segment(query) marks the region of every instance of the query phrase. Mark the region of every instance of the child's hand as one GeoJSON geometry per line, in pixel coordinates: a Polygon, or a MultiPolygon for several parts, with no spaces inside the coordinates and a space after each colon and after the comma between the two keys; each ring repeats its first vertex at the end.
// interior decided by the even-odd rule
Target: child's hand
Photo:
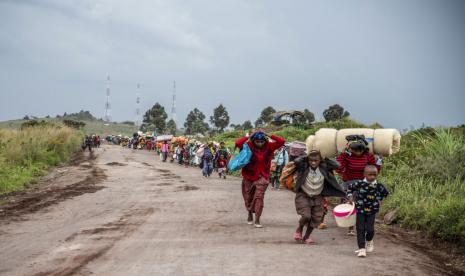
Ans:
{"type": "Polygon", "coordinates": [[[351,195],[348,199],[348,203],[351,204],[353,204],[353,198],[351,195]]]}

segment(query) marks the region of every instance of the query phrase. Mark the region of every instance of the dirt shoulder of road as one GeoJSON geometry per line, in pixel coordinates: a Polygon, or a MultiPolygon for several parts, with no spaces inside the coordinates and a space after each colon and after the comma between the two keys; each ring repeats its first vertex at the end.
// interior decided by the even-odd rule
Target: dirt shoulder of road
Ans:
{"type": "Polygon", "coordinates": [[[377,232],[389,239],[393,244],[406,245],[414,249],[424,253],[437,262],[442,265],[445,270],[450,272],[451,275],[465,275],[465,248],[462,248],[455,244],[448,242],[441,241],[425,235],[423,232],[410,230],[403,228],[396,224],[392,225],[379,224],[377,228],[377,232]]]}
{"type": "Polygon", "coordinates": [[[0,197],[0,221],[7,222],[10,220],[19,220],[23,215],[32,213],[66,200],[83,194],[97,192],[105,187],[98,184],[107,178],[103,170],[93,165],[97,157],[97,153],[91,152],[88,156],[82,152],[78,152],[66,163],[50,170],[49,174],[37,180],[22,191],[14,192],[0,197]]]}

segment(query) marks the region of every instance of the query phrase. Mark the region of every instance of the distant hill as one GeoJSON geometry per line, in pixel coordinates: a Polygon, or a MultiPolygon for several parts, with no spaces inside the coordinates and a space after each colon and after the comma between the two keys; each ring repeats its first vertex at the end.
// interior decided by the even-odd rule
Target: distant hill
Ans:
{"type": "Polygon", "coordinates": [[[86,134],[98,134],[104,136],[109,134],[116,135],[131,136],[137,129],[133,122],[127,121],[128,122],[119,123],[113,122],[108,124],[102,120],[95,117],[88,111],[81,111],[77,113],[64,114],[63,116],[58,115],[54,118],[48,117],[44,118],[40,118],[25,116],[25,118],[18,120],[12,120],[0,122],[0,128],[8,128],[15,129],[20,128],[21,124],[25,122],[29,119],[42,120],[60,125],[63,125],[63,120],[72,120],[84,122],[86,124],[83,130],[86,134]]]}

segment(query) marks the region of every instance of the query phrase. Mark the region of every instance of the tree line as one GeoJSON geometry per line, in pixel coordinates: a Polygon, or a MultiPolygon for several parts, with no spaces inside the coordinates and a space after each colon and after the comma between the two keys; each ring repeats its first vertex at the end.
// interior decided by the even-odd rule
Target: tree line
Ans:
{"type": "MultiPolygon", "coordinates": [[[[184,123],[184,130],[186,135],[223,133],[225,129],[229,127],[235,130],[249,130],[255,128],[263,127],[270,124],[275,119],[273,115],[277,112],[274,107],[270,106],[264,108],[255,122],[247,120],[241,124],[230,124],[230,116],[225,106],[222,104],[213,109],[213,113],[209,118],[210,124],[205,121],[207,118],[205,114],[196,107],[188,113],[184,123]]],[[[154,130],[159,134],[168,133],[176,136],[178,127],[173,119],[168,120],[168,115],[163,106],[157,102],[143,115],[143,121],[139,129],[144,132],[154,130]]],[[[323,112],[323,116],[326,121],[336,121],[350,116],[349,112],[345,110],[342,106],[336,104],[330,106],[323,112]]],[[[296,118],[296,124],[303,125],[309,125],[315,122],[315,117],[314,113],[304,108],[303,115],[296,118]]]]}

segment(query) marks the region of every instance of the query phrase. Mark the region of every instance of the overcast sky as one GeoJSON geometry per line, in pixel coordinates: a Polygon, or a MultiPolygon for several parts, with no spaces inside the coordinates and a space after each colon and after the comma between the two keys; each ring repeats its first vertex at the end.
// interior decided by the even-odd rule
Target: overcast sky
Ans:
{"type": "Polygon", "coordinates": [[[269,104],[279,110],[309,108],[321,120],[323,110],[336,102],[350,111],[352,118],[367,123],[378,122],[387,127],[406,128],[412,125],[455,125],[465,123],[465,1],[439,0],[334,1],[206,0],[179,1],[175,0],[0,0],[0,120],[21,118],[26,114],[38,116],[53,115],[88,110],[100,118],[104,115],[106,76],[111,75],[111,99],[113,120],[135,120],[137,83],[141,84],[140,91],[143,111],[158,101],[170,112],[173,80],[177,82],[178,120],[182,125],[188,112],[196,106],[209,117],[214,107],[222,103],[228,108],[233,123],[256,119],[261,110],[269,104]]]}

